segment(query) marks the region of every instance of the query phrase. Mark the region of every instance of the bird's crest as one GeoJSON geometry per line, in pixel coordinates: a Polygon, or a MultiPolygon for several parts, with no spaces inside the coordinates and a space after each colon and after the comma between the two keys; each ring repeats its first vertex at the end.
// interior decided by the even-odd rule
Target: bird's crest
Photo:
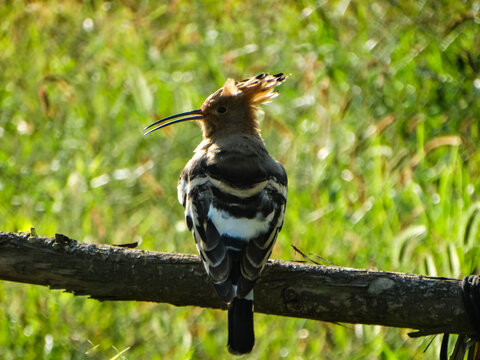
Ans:
{"type": "Polygon", "coordinates": [[[278,93],[274,91],[275,87],[286,80],[287,76],[282,73],[270,75],[263,73],[254,77],[248,78],[238,82],[230,78],[226,80],[224,86],[218,90],[208,98],[206,99],[205,104],[209,104],[215,102],[218,98],[226,96],[244,96],[249,104],[249,105],[256,106],[269,101],[278,96],[278,93]]]}
{"type": "Polygon", "coordinates": [[[230,78],[228,78],[225,83],[222,89],[221,94],[223,96],[234,96],[238,94],[239,92],[234,79],[230,78]]]}
{"type": "Polygon", "coordinates": [[[274,75],[269,75],[264,73],[254,77],[252,77],[241,81],[235,84],[239,92],[243,93],[246,98],[247,98],[249,103],[254,106],[267,102],[278,96],[278,92],[274,92],[275,87],[280,84],[284,82],[287,77],[281,73],[274,75]]]}

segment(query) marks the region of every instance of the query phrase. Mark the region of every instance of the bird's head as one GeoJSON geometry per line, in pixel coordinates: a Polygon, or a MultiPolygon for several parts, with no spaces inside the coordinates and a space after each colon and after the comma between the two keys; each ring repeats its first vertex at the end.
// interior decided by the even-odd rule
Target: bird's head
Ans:
{"type": "Polygon", "coordinates": [[[155,122],[144,129],[145,135],[152,132],[175,123],[193,120],[199,120],[202,126],[202,130],[204,138],[208,138],[224,134],[241,133],[247,133],[258,134],[258,125],[256,116],[257,106],[272,99],[278,95],[274,90],[276,86],[282,83],[288,77],[281,73],[274,75],[262,74],[237,82],[232,79],[227,79],[224,86],[208,97],[203,104],[200,109],[178,114],[161,119],[155,122]]]}

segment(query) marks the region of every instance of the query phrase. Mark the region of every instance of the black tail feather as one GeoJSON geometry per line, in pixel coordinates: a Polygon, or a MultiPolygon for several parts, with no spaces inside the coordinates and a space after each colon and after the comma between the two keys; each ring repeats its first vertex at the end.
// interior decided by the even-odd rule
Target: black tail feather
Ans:
{"type": "Polygon", "coordinates": [[[251,300],[235,298],[229,305],[228,310],[228,349],[230,353],[238,355],[250,353],[254,345],[255,340],[254,336],[253,315],[253,301],[251,300]]]}

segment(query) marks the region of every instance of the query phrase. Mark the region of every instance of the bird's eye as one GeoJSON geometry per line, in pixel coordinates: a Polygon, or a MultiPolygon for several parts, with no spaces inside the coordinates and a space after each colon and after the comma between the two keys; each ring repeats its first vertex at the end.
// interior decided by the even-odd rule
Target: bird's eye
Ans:
{"type": "Polygon", "coordinates": [[[217,108],[217,112],[220,114],[223,114],[227,112],[227,108],[224,106],[220,106],[217,108]]]}

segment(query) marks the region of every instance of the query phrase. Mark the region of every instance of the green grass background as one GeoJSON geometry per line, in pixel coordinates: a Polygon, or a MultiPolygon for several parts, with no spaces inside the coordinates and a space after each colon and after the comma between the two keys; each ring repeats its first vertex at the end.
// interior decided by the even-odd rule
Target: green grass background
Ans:
{"type": "MultiPolygon", "coordinates": [[[[480,257],[478,224],[480,184],[480,32],[479,1],[259,1],[126,1],[121,2],[77,1],[0,1],[0,231],[27,231],[33,226],[42,237],[61,232],[81,241],[103,244],[140,241],[139,249],[195,253],[194,241],[184,225],[183,210],[176,200],[176,179],[201,137],[198,127],[190,122],[142,137],[142,128],[160,117],[195,109],[230,76],[238,80],[263,72],[292,74],[273,103],[263,106],[262,134],[272,155],[284,164],[289,174],[289,194],[285,223],[272,257],[287,260],[302,260],[291,250],[292,245],[342,266],[455,277],[476,273],[480,257]]],[[[99,302],[36,286],[0,282],[0,359],[230,359],[226,349],[226,313],[216,310],[132,302],[99,302]]],[[[257,344],[248,359],[433,359],[438,357],[440,338],[409,339],[408,330],[346,324],[333,324],[259,314],[255,315],[257,344]]]]}

